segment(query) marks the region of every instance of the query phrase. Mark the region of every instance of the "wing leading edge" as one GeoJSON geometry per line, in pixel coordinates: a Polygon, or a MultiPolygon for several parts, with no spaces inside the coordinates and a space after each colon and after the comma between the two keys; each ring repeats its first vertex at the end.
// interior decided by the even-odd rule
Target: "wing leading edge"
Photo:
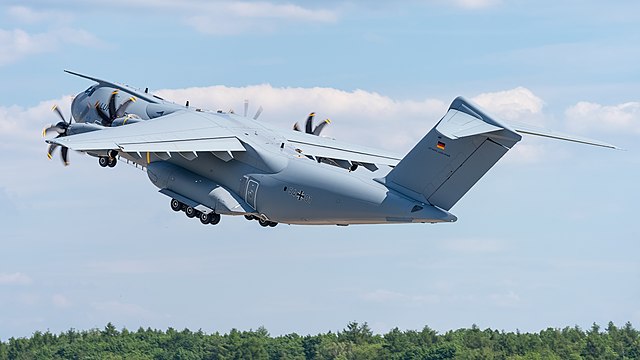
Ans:
{"type": "Polygon", "coordinates": [[[203,151],[221,152],[242,151],[246,150],[238,138],[229,130],[217,124],[212,114],[197,113],[185,111],[181,111],[150,121],[146,121],[119,127],[111,128],[49,140],[49,142],[61,145],[77,151],[93,151],[120,150],[126,152],[156,152],[160,153],[179,152],[196,152],[203,151]]]}

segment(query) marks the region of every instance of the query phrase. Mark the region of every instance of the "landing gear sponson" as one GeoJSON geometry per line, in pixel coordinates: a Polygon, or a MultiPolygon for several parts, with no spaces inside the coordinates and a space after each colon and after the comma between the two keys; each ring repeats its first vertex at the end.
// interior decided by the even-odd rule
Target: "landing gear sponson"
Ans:
{"type": "Polygon", "coordinates": [[[218,214],[212,212],[207,214],[197,210],[192,207],[185,204],[176,199],[172,199],[170,203],[171,209],[177,212],[183,211],[187,217],[192,218],[198,218],[202,224],[208,224],[215,225],[219,223],[221,216],[218,214]]]}

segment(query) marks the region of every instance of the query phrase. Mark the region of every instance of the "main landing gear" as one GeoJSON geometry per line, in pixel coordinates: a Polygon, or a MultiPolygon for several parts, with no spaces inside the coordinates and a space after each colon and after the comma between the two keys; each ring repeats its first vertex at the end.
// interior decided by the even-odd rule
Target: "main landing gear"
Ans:
{"type": "Polygon", "coordinates": [[[263,219],[259,217],[257,217],[253,215],[248,214],[243,216],[248,220],[257,220],[262,227],[275,227],[278,223],[263,219]]]}
{"type": "Polygon", "coordinates": [[[202,224],[208,224],[215,225],[219,223],[221,216],[215,213],[210,213],[206,214],[201,212],[197,210],[192,207],[186,205],[175,199],[172,199],[170,205],[171,205],[171,209],[177,212],[183,211],[187,217],[192,218],[198,217],[202,224]]]}
{"type": "Polygon", "coordinates": [[[99,165],[102,167],[114,167],[117,163],[117,152],[112,150],[111,150],[108,155],[109,156],[100,156],[98,159],[99,165]]]}

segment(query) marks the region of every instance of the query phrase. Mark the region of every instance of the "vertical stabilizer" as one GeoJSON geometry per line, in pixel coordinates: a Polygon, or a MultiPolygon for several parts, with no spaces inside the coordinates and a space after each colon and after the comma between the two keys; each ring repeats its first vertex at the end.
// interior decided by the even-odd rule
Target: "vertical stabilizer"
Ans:
{"type": "Polygon", "coordinates": [[[417,200],[429,203],[448,211],[515,143],[521,140],[521,136],[507,126],[500,123],[483,112],[477,107],[461,96],[454,100],[446,114],[437,124],[398,164],[385,178],[386,186],[417,200]]]}

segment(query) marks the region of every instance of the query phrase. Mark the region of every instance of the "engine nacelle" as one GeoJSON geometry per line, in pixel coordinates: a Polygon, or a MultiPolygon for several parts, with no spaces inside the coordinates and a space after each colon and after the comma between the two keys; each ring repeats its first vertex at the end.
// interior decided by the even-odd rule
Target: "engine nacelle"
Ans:
{"type": "Polygon", "coordinates": [[[101,125],[92,123],[71,123],[67,131],[67,135],[72,135],[84,133],[104,129],[105,127],[101,125]]]}
{"type": "Polygon", "coordinates": [[[142,121],[143,121],[138,115],[134,114],[127,114],[126,116],[119,118],[117,118],[111,123],[111,127],[115,127],[130,124],[136,123],[142,121]]]}

